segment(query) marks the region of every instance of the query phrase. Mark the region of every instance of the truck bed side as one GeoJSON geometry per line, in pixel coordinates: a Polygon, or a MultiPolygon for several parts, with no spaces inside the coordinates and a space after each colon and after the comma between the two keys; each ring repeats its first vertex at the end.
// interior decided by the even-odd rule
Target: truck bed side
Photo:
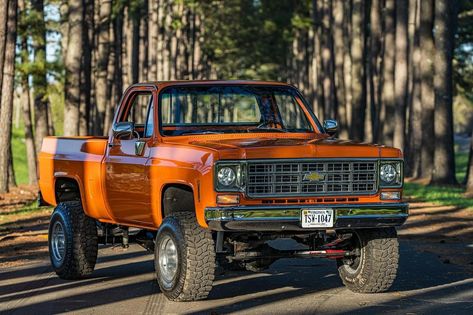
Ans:
{"type": "Polygon", "coordinates": [[[39,162],[39,184],[43,198],[46,202],[52,205],[56,205],[59,201],[56,194],[56,184],[62,180],[72,180],[76,182],[80,190],[81,198],[86,214],[97,219],[110,219],[110,215],[107,211],[102,190],[102,163],[106,149],[107,141],[108,137],[46,137],[43,141],[41,151],[38,158],[39,162]]]}

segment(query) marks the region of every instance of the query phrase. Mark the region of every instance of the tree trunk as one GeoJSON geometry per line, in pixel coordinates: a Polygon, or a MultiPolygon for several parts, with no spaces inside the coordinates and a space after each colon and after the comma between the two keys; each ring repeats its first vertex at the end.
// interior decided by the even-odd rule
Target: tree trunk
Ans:
{"type": "MultiPolygon", "coordinates": [[[[113,70],[114,72],[114,86],[116,98],[113,101],[113,107],[117,106],[123,91],[123,80],[122,82],[123,74],[122,72],[123,68],[122,64],[123,60],[122,56],[123,34],[123,8],[120,13],[116,16],[113,22],[114,24],[114,34],[113,36],[114,40],[115,60],[114,58],[115,65],[113,70]]],[[[111,118],[106,121],[110,122],[111,118]]]]}
{"type": "Polygon", "coordinates": [[[37,36],[32,36],[33,41],[34,61],[36,68],[32,75],[33,91],[35,114],[35,144],[37,152],[40,150],[43,138],[49,134],[48,121],[48,111],[47,84],[46,53],[46,27],[44,17],[44,0],[31,0],[32,9],[36,15],[35,24],[35,34],[37,31],[37,36]]]}
{"type": "Polygon", "coordinates": [[[384,19],[384,40],[383,73],[383,79],[382,100],[380,116],[380,129],[379,134],[383,137],[380,139],[383,144],[392,145],[393,143],[394,125],[394,121],[393,119],[395,110],[394,83],[395,55],[396,50],[395,39],[395,12],[396,0],[386,0],[384,19]]]}
{"type": "Polygon", "coordinates": [[[396,4],[396,51],[395,58],[396,62],[395,67],[395,79],[394,83],[396,104],[395,108],[393,145],[398,148],[404,151],[405,143],[406,121],[407,96],[408,80],[408,54],[409,50],[408,43],[408,0],[397,0],[396,4]]]}
{"type": "Polygon", "coordinates": [[[352,23],[351,18],[351,1],[343,1],[344,12],[343,25],[343,30],[345,35],[343,37],[344,47],[343,52],[344,56],[343,67],[344,74],[345,96],[345,104],[346,126],[341,126],[340,137],[345,138],[349,138],[349,134],[351,129],[352,119],[352,106],[353,102],[352,87],[352,68],[351,41],[352,37],[351,27],[352,23]]]}
{"type": "Polygon", "coordinates": [[[81,96],[79,132],[80,135],[85,135],[89,134],[90,116],[90,112],[92,108],[91,102],[92,80],[92,60],[93,42],[94,20],[94,0],[84,0],[83,17],[83,34],[82,32],[84,50],[82,60],[81,87],[80,85],[81,92],[81,96]]]}
{"type": "Polygon", "coordinates": [[[139,15],[139,9],[133,10],[130,9],[131,26],[132,30],[131,47],[131,83],[133,84],[139,82],[139,74],[140,68],[139,69],[140,62],[139,64],[140,44],[140,30],[141,18],[139,15]]]}
{"type": "Polygon", "coordinates": [[[363,10],[365,2],[364,0],[353,0],[352,25],[352,43],[351,47],[352,59],[352,100],[353,111],[351,129],[351,137],[355,140],[362,141],[364,136],[365,111],[366,105],[365,99],[363,93],[364,88],[363,71],[363,63],[364,41],[363,39],[364,31],[363,10]]]}
{"type": "MultiPolygon", "coordinates": [[[[344,14],[343,1],[333,1],[333,17],[334,21],[333,30],[333,38],[335,47],[334,51],[335,55],[335,69],[336,91],[336,95],[338,106],[338,111],[337,118],[340,123],[340,126],[344,126],[343,129],[346,133],[347,119],[346,109],[347,111],[345,95],[346,96],[344,76],[344,38],[343,40],[344,33],[343,24],[344,14]]],[[[346,137],[349,135],[345,134],[343,135],[346,137]]]]}
{"type": "MultiPolygon", "coordinates": [[[[331,1],[324,0],[323,6],[322,23],[322,52],[323,74],[323,85],[325,94],[324,107],[324,115],[325,119],[335,119],[337,110],[337,101],[335,93],[334,59],[332,32],[332,8],[331,1]]],[[[303,49],[298,50],[303,52],[303,49]]]]}
{"type": "Polygon", "coordinates": [[[8,157],[9,161],[8,166],[8,185],[9,189],[14,188],[12,187],[17,187],[17,184],[15,175],[13,157],[11,144],[9,147],[9,152],[8,157]]]}
{"type": "Polygon", "coordinates": [[[148,80],[154,81],[158,79],[157,70],[157,55],[162,52],[157,51],[157,45],[159,34],[158,14],[159,6],[159,0],[152,0],[149,2],[148,15],[149,45],[148,50],[148,80]]]}
{"type": "Polygon", "coordinates": [[[25,140],[27,159],[28,170],[29,184],[37,184],[36,154],[31,116],[30,92],[28,84],[24,83],[23,85],[24,89],[22,92],[22,96],[21,100],[22,106],[23,116],[25,135],[25,140]]]}
{"type": "Polygon", "coordinates": [[[451,185],[456,183],[455,172],[453,120],[452,104],[453,96],[452,60],[453,56],[455,29],[457,15],[456,4],[453,2],[445,0],[437,0],[435,3],[435,46],[436,50],[434,67],[435,67],[434,85],[435,89],[435,139],[434,166],[432,174],[432,183],[437,184],[451,185]]]}
{"type": "Polygon", "coordinates": [[[412,88],[409,94],[411,95],[409,103],[409,120],[407,142],[405,155],[406,159],[405,170],[405,175],[408,177],[418,178],[421,166],[421,150],[423,134],[422,131],[422,111],[421,88],[421,75],[420,71],[421,51],[419,39],[420,17],[420,0],[410,0],[410,10],[415,11],[414,24],[414,28],[413,33],[414,37],[413,41],[411,73],[412,79],[412,88]]]}
{"type": "MultiPolygon", "coordinates": [[[[406,153],[410,151],[410,139],[409,134],[412,105],[413,101],[414,81],[414,75],[415,69],[413,61],[413,58],[415,50],[415,39],[417,35],[417,12],[418,8],[417,4],[418,0],[408,0],[409,11],[408,18],[408,74],[406,110],[406,127],[404,147],[404,154],[406,157],[406,153]]],[[[405,171],[407,168],[405,166],[405,171]]],[[[407,156],[406,159],[407,162],[407,156]]]]}
{"type": "Polygon", "coordinates": [[[165,17],[164,10],[165,4],[163,4],[162,0],[158,0],[158,26],[157,47],[156,45],[157,53],[157,75],[156,80],[165,80],[164,67],[164,49],[163,51],[164,46],[165,22],[165,17]]]}
{"type": "Polygon", "coordinates": [[[121,21],[117,21],[117,16],[111,24],[110,22],[110,38],[111,48],[108,62],[107,77],[107,103],[105,111],[105,116],[103,128],[103,134],[106,135],[110,129],[113,121],[114,109],[117,104],[122,93],[122,83],[121,81],[122,77],[121,66],[121,51],[120,49],[122,44],[121,33],[116,28],[122,26],[121,21]]]}
{"type": "MultiPolygon", "coordinates": [[[[31,113],[31,96],[29,84],[29,76],[27,72],[21,72],[21,85],[22,89],[20,101],[21,105],[21,110],[23,115],[23,119],[25,136],[26,156],[28,168],[28,178],[29,184],[36,185],[37,181],[36,154],[31,113]]],[[[27,35],[23,33],[21,36],[21,61],[24,65],[28,63],[28,54],[27,35]]],[[[20,15],[21,18],[25,18],[26,6],[25,0],[20,0],[18,3],[20,15]]],[[[20,24],[25,24],[25,21],[21,21],[20,24]]]]}
{"type": "Polygon", "coordinates": [[[8,4],[6,26],[5,47],[3,67],[2,69],[3,75],[1,87],[0,112],[0,126],[2,126],[2,131],[0,134],[0,193],[8,192],[10,159],[11,155],[11,134],[12,120],[13,98],[14,84],[15,62],[16,27],[17,25],[17,0],[10,0],[8,4]]]}
{"type": "MultiPolygon", "coordinates": [[[[324,76],[323,71],[323,65],[322,52],[323,48],[322,41],[323,36],[322,31],[322,22],[323,6],[321,0],[313,0],[313,16],[315,32],[315,40],[313,60],[315,64],[316,72],[316,77],[315,79],[317,87],[316,108],[314,108],[314,112],[318,114],[318,118],[322,120],[327,119],[324,112],[325,106],[325,95],[326,91],[324,89],[323,80],[324,76]]],[[[291,70],[297,74],[298,74],[298,70],[293,66],[291,70]]],[[[294,50],[292,54],[295,54],[294,50]]]]}
{"type": "Polygon", "coordinates": [[[82,31],[83,27],[82,18],[82,0],[70,0],[68,7],[68,29],[67,54],[65,57],[65,97],[64,120],[64,136],[75,136],[79,134],[79,122],[81,69],[82,45],[82,31]]]}
{"type": "MultiPolygon", "coordinates": [[[[7,31],[7,16],[8,6],[9,0],[0,0],[0,69],[3,69],[5,53],[5,47],[7,31]]],[[[0,89],[2,85],[3,71],[0,71],[0,89]]]]}
{"type": "Polygon", "coordinates": [[[140,7],[139,12],[139,17],[140,21],[139,28],[139,53],[138,57],[139,63],[138,78],[138,82],[148,81],[148,73],[149,69],[148,64],[149,37],[150,36],[148,27],[149,23],[148,12],[149,8],[148,7],[148,2],[146,1],[143,6],[140,7]]]}
{"type": "Polygon", "coordinates": [[[434,127],[434,118],[435,96],[433,86],[433,65],[434,53],[433,30],[434,8],[434,0],[422,0],[420,3],[420,36],[421,58],[420,66],[421,86],[422,114],[422,129],[421,127],[422,136],[421,159],[419,177],[430,179],[432,173],[435,142],[433,140],[435,136],[434,127]]]}
{"type": "Polygon", "coordinates": [[[96,84],[96,88],[97,114],[95,122],[95,134],[102,135],[107,132],[104,128],[105,114],[109,100],[107,80],[107,73],[110,50],[110,22],[112,6],[111,0],[107,0],[105,1],[100,1],[99,8],[99,16],[97,40],[98,40],[97,55],[96,84]]]}
{"type": "Polygon", "coordinates": [[[467,172],[465,182],[466,180],[466,196],[469,197],[473,198],[473,133],[472,131],[470,142],[470,147],[469,158],[467,168],[467,172]]]}

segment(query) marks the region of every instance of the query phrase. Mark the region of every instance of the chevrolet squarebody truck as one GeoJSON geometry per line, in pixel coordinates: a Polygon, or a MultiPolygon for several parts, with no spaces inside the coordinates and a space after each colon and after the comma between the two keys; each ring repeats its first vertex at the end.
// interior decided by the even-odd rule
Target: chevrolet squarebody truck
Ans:
{"type": "Polygon", "coordinates": [[[279,258],[298,257],[322,257],[336,260],[340,277],[346,286],[356,292],[374,293],[388,290],[396,276],[399,254],[396,227],[404,223],[408,215],[408,205],[402,202],[403,160],[401,151],[391,147],[336,139],[337,121],[328,120],[321,124],[296,88],[283,83],[246,81],[178,81],[134,84],[125,91],[116,112],[108,137],[46,137],[39,158],[41,203],[55,206],[49,229],[49,251],[52,265],[59,278],[76,279],[88,276],[93,272],[100,243],[122,242],[125,247],[132,240],[154,252],[157,280],[162,292],[171,300],[186,301],[206,298],[211,290],[215,273],[230,269],[263,270],[279,258]],[[292,239],[298,249],[279,250],[271,246],[279,238],[292,239]]]}

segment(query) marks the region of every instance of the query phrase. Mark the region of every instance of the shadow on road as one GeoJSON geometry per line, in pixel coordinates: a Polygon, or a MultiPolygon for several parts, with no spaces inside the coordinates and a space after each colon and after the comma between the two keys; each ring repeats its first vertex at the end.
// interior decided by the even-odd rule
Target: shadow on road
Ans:
{"type": "Polygon", "coordinates": [[[344,288],[337,274],[335,262],[326,260],[312,259],[302,260],[284,259],[275,263],[267,273],[232,272],[217,278],[214,288],[207,301],[188,303],[177,303],[169,302],[162,297],[154,280],[152,256],[138,248],[132,248],[129,252],[117,253],[107,249],[105,254],[101,255],[95,272],[90,278],[74,282],[61,280],[47,267],[36,266],[19,270],[10,270],[0,274],[0,311],[17,314],[32,313],[54,313],[68,311],[72,312],[80,310],[102,312],[104,307],[119,307],[118,313],[124,313],[127,309],[139,312],[151,312],[147,305],[151,300],[155,311],[167,310],[176,313],[225,313],[237,311],[245,312],[268,307],[268,312],[284,312],[284,309],[272,309],[273,305],[283,302],[294,307],[294,300],[305,299],[313,312],[327,310],[328,300],[341,304],[353,302],[353,306],[330,309],[336,313],[351,311],[366,313],[373,313],[381,310],[423,312],[428,313],[440,311],[446,312],[449,308],[458,311],[468,311],[473,309],[473,277],[455,266],[441,263],[433,254],[415,252],[407,241],[401,242],[401,257],[399,275],[390,293],[374,295],[354,294],[344,288]],[[364,306],[358,302],[364,300],[377,302],[364,306]]]}

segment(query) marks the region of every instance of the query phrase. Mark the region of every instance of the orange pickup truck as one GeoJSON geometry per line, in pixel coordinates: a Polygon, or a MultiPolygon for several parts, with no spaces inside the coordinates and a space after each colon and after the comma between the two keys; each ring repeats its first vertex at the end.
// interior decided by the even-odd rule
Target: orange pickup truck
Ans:
{"type": "Polygon", "coordinates": [[[297,89],[284,83],[247,81],[176,81],[135,84],[126,90],[118,107],[108,137],[48,137],[44,139],[39,159],[41,203],[55,206],[49,229],[49,247],[52,266],[60,278],[75,279],[90,275],[94,269],[99,244],[136,242],[155,253],[155,270],[161,291],[171,300],[182,301],[203,299],[208,296],[216,273],[231,269],[263,270],[279,258],[297,257],[302,258],[322,257],[336,260],[339,274],[344,284],[355,292],[381,292],[389,289],[397,273],[399,253],[396,227],[404,223],[408,215],[408,205],[402,202],[403,160],[401,151],[395,148],[336,139],[337,123],[332,119],[321,124],[297,89]],[[292,239],[296,247],[282,250],[273,245],[281,238],[292,239]]]}

